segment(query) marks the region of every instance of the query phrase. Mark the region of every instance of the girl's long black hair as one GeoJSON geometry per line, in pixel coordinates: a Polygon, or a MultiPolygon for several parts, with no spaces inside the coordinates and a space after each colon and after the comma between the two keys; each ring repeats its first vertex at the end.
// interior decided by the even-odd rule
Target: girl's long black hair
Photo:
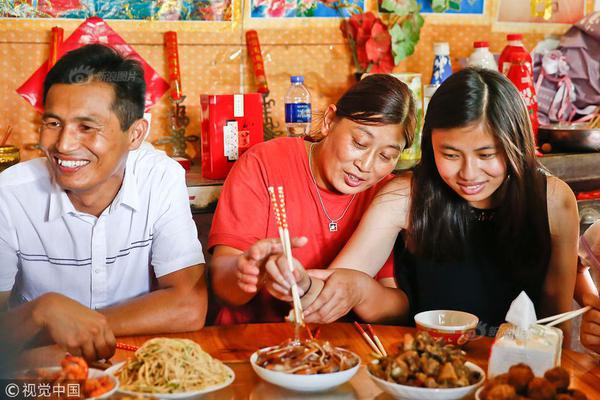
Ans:
{"type": "MultiPolygon", "coordinates": [[[[499,257],[509,265],[520,266],[524,264],[538,265],[538,261],[547,256],[550,246],[547,239],[546,195],[543,175],[536,157],[531,125],[525,105],[514,85],[498,72],[474,68],[467,68],[449,77],[435,93],[430,102],[425,119],[422,140],[422,158],[415,170],[412,182],[412,196],[406,245],[413,254],[433,260],[454,260],[462,258],[470,238],[471,206],[442,180],[436,167],[432,145],[432,130],[437,129],[459,128],[482,123],[497,139],[506,158],[508,175],[498,194],[499,200],[494,219],[493,237],[485,238],[496,245],[497,254],[491,256],[499,257]]],[[[520,267],[517,275],[523,272],[520,267]]]]}

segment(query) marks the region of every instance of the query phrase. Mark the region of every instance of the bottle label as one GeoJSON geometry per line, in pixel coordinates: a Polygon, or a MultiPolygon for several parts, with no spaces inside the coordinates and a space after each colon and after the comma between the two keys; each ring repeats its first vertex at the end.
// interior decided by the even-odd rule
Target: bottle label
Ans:
{"type": "Polygon", "coordinates": [[[285,103],[285,123],[311,123],[311,103],[285,103]]]}

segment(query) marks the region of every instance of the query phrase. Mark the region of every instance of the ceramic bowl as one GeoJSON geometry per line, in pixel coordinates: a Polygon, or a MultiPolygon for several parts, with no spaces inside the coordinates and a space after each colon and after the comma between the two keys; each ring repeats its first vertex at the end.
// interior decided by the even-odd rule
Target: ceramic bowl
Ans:
{"type": "Polygon", "coordinates": [[[317,392],[330,390],[350,380],[356,373],[360,366],[360,358],[354,353],[343,349],[358,359],[357,365],[349,369],[338,372],[321,374],[305,375],[292,374],[268,369],[262,367],[256,364],[258,352],[253,353],[250,359],[250,364],[259,377],[268,382],[273,384],[290,390],[302,392],[317,392]]]}
{"type": "Polygon", "coordinates": [[[485,373],[482,368],[470,362],[464,363],[469,369],[480,372],[481,378],[477,383],[469,386],[454,388],[426,388],[403,385],[383,380],[373,375],[367,370],[370,377],[380,389],[389,394],[396,399],[413,400],[455,400],[462,399],[472,394],[482,385],[485,380],[485,373]]]}
{"type": "Polygon", "coordinates": [[[466,312],[453,310],[432,310],[416,314],[414,318],[417,330],[428,332],[432,337],[445,339],[447,343],[458,345],[460,346],[464,344],[475,335],[475,331],[479,320],[477,316],[466,312]]]}

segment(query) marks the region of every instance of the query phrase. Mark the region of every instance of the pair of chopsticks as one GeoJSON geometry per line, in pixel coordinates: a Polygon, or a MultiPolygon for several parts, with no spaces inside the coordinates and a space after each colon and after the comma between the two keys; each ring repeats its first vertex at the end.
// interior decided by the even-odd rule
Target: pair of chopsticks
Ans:
{"type": "Polygon", "coordinates": [[[315,328],[314,332],[312,331],[311,330],[307,323],[305,326],[307,333],[307,337],[308,335],[309,339],[313,340],[317,339],[320,333],[320,327],[315,328]]]}
{"type": "MultiPolygon", "coordinates": [[[[287,261],[289,271],[293,274],[294,269],[292,255],[290,237],[287,221],[287,217],[286,213],[284,191],[282,186],[277,186],[277,191],[278,197],[276,197],[274,186],[269,186],[268,189],[276,218],[280,239],[287,261]]],[[[294,278],[292,279],[291,286],[293,305],[294,317],[296,324],[304,325],[303,312],[297,285],[294,278]]]]}
{"type": "Polygon", "coordinates": [[[134,352],[138,350],[139,348],[139,346],[132,345],[120,342],[117,342],[116,344],[116,348],[122,350],[134,352]]]}
{"type": "Polygon", "coordinates": [[[367,323],[367,329],[372,337],[372,338],[368,335],[358,322],[355,321],[354,324],[357,329],[361,334],[365,340],[377,355],[382,356],[387,356],[387,353],[382,343],[378,337],[375,333],[371,325],[367,323]]]}
{"type": "Polygon", "coordinates": [[[590,310],[592,306],[587,306],[580,309],[563,313],[545,318],[536,321],[537,324],[541,324],[549,322],[546,326],[551,327],[559,324],[576,317],[590,310]]]}

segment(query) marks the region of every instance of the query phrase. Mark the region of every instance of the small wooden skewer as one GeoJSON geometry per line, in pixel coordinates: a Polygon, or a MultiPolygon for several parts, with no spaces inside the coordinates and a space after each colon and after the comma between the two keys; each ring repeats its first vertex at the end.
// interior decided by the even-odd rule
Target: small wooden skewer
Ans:
{"type": "Polygon", "coordinates": [[[314,337],[310,328],[307,323],[305,326],[309,339],[314,340],[314,337]]]}
{"type": "Polygon", "coordinates": [[[357,329],[372,349],[377,355],[383,356],[383,355],[379,349],[373,341],[367,334],[361,326],[355,320],[354,324],[357,329]]]}
{"type": "Polygon", "coordinates": [[[379,349],[383,356],[387,356],[387,353],[382,343],[378,337],[375,333],[371,325],[372,324],[367,324],[367,329],[372,337],[375,343],[379,349]]]}

